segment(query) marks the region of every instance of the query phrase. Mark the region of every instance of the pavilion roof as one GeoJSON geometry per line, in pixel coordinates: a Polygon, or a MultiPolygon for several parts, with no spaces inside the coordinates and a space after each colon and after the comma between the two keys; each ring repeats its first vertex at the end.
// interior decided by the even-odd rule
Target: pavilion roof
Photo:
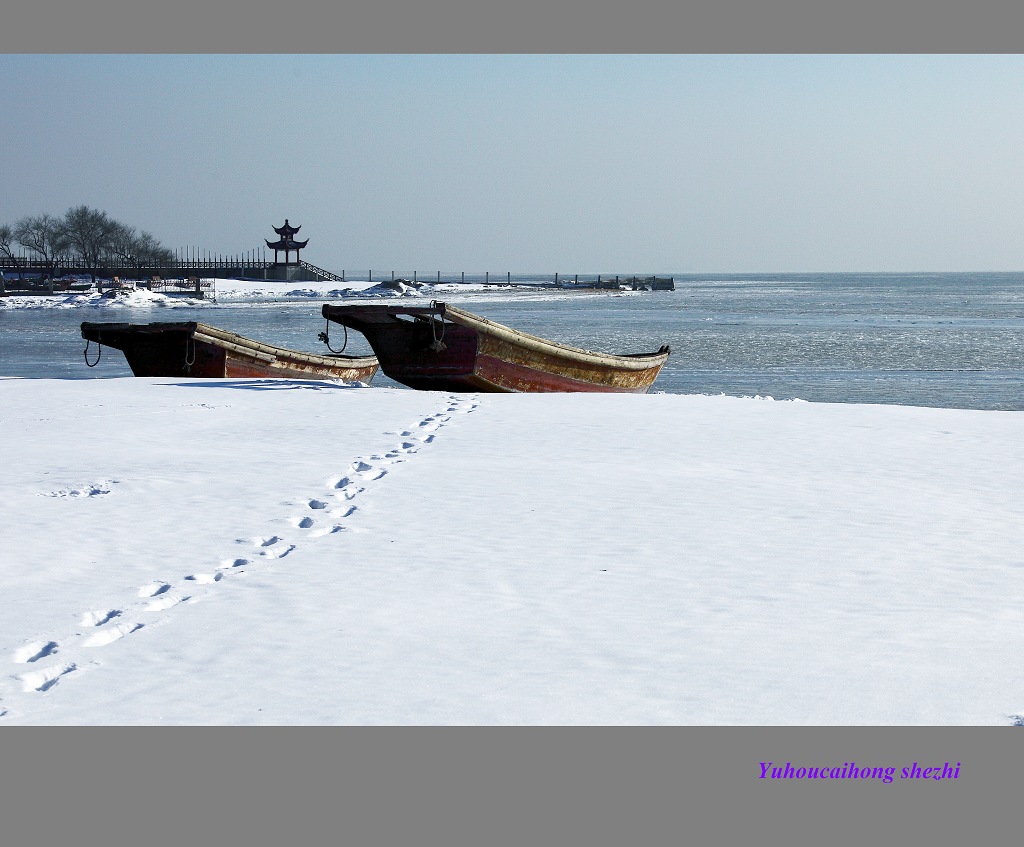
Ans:
{"type": "Polygon", "coordinates": [[[286,218],[283,227],[272,227],[278,235],[287,238],[298,232],[301,228],[301,226],[291,226],[286,218]]]}
{"type": "Polygon", "coordinates": [[[272,249],[281,250],[297,250],[305,247],[308,243],[308,239],[304,241],[297,241],[289,237],[284,237],[275,242],[271,242],[265,238],[267,246],[272,249]]]}

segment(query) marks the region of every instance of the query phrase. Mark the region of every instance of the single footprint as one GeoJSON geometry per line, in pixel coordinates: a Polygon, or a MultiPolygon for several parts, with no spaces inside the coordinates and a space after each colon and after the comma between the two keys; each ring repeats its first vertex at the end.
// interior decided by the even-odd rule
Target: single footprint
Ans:
{"type": "MultiPolygon", "coordinates": [[[[221,573],[203,573],[201,574],[195,574],[186,576],[185,579],[189,581],[193,581],[199,584],[211,584],[222,580],[224,575],[221,573]]],[[[228,566],[235,567],[233,563],[228,566]]],[[[235,560],[238,561],[245,562],[245,560],[235,560]]]]}
{"type": "Polygon", "coordinates": [[[37,661],[42,658],[55,654],[58,649],[58,643],[54,641],[37,641],[23,646],[14,652],[12,659],[17,663],[32,663],[37,661]]]}
{"type": "Polygon", "coordinates": [[[84,613],[80,623],[81,626],[85,626],[98,627],[121,615],[121,611],[117,609],[111,609],[109,610],[102,610],[91,611],[84,613]]]}
{"type": "Polygon", "coordinates": [[[345,527],[341,525],[335,525],[318,528],[311,533],[312,537],[317,538],[344,531],[345,527]]]}
{"type": "Polygon", "coordinates": [[[327,503],[323,501],[317,499],[313,499],[308,502],[309,508],[315,510],[319,510],[327,508],[327,503]]]}
{"type": "Polygon", "coordinates": [[[267,550],[261,554],[269,558],[273,558],[282,559],[288,555],[296,549],[296,545],[288,545],[285,549],[267,550]]]}
{"type": "Polygon", "coordinates": [[[78,667],[73,663],[53,666],[26,674],[19,677],[23,684],[23,690],[27,692],[35,691],[44,692],[53,687],[63,675],[73,672],[78,667]]]}
{"type": "Polygon", "coordinates": [[[221,565],[221,569],[227,569],[240,568],[250,563],[249,559],[243,558],[237,558],[233,559],[227,559],[222,561],[221,565]]]}
{"type": "Polygon", "coordinates": [[[189,597],[176,595],[164,594],[157,599],[150,603],[145,607],[144,611],[150,612],[163,611],[189,599],[189,597]]]}
{"type": "Polygon", "coordinates": [[[336,486],[339,490],[336,495],[344,497],[344,499],[349,500],[353,499],[366,489],[362,487],[355,487],[351,486],[350,482],[347,478],[344,480],[345,484],[336,486]]]}
{"type": "Polygon", "coordinates": [[[150,597],[154,597],[162,594],[166,592],[170,589],[170,585],[163,582],[154,582],[141,587],[138,591],[138,596],[143,598],[150,597]]]}
{"type": "Polygon", "coordinates": [[[353,467],[353,472],[357,474],[367,481],[374,481],[379,479],[386,475],[387,471],[376,467],[363,461],[359,461],[353,467]]]}
{"type": "Polygon", "coordinates": [[[89,637],[84,643],[85,646],[106,646],[142,628],[144,625],[140,623],[123,623],[100,631],[89,637]]]}

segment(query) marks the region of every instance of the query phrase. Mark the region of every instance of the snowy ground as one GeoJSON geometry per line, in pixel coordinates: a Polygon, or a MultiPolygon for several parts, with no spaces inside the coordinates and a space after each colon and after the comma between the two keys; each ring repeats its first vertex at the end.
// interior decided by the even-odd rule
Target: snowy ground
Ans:
{"type": "Polygon", "coordinates": [[[1024,497],[1024,414],[669,395],[454,395],[312,382],[126,379],[66,380],[0,379],[3,539],[0,561],[0,724],[1013,724],[1024,710],[1024,548],[1018,505],[1024,497]]]}

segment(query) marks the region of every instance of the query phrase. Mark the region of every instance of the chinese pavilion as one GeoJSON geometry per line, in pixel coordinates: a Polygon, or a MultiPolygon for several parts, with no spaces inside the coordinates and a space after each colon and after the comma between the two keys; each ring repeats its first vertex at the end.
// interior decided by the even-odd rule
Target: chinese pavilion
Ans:
{"type": "Polygon", "coordinates": [[[289,255],[291,251],[295,252],[295,262],[299,263],[299,250],[307,245],[309,241],[296,241],[293,237],[302,226],[294,227],[290,225],[287,218],[282,227],[272,227],[280,237],[275,243],[265,239],[267,246],[275,251],[275,264],[277,263],[279,251],[285,251],[285,264],[289,264],[289,255]]]}

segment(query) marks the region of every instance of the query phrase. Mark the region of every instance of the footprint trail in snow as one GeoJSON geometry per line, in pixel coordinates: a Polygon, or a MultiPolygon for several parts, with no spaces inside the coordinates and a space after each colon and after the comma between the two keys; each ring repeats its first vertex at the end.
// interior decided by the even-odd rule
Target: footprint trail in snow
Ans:
{"type": "MultiPolygon", "coordinates": [[[[450,395],[443,410],[424,417],[412,427],[399,433],[396,446],[384,452],[354,459],[343,472],[327,480],[323,491],[302,498],[306,511],[285,521],[291,526],[295,537],[289,540],[276,533],[250,538],[237,538],[235,543],[247,546],[249,553],[228,557],[209,570],[188,571],[178,580],[157,579],[130,590],[109,606],[82,611],[77,630],[61,638],[34,637],[6,652],[13,671],[0,677],[0,722],[18,712],[21,705],[30,706],[30,701],[16,701],[19,695],[29,698],[54,691],[70,676],[88,667],[98,665],[101,651],[159,623],[163,615],[184,604],[194,603],[228,577],[245,575],[252,567],[268,561],[283,560],[298,550],[306,540],[320,540],[346,532],[359,513],[359,502],[365,494],[383,483],[397,467],[434,442],[435,438],[454,416],[475,411],[480,405],[474,396],[450,395]],[[17,688],[5,690],[12,680],[17,688]]],[[[77,492],[55,492],[52,496],[77,496],[77,492]]],[[[97,488],[96,495],[108,493],[97,488]]]]}

